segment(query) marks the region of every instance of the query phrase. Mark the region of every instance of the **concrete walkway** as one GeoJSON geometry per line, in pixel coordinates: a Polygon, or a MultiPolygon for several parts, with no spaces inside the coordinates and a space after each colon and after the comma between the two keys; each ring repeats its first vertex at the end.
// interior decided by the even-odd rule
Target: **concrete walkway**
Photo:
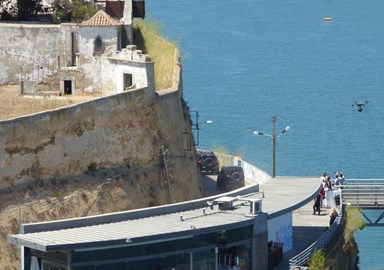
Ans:
{"type": "Polygon", "coordinates": [[[294,211],[293,212],[292,220],[293,224],[293,249],[283,255],[283,261],[274,270],[285,270],[289,269],[289,259],[290,259],[304,250],[317,240],[324,232],[329,225],[330,216],[329,216],[331,209],[322,208],[320,215],[313,215],[312,202],[309,203],[294,211]]]}

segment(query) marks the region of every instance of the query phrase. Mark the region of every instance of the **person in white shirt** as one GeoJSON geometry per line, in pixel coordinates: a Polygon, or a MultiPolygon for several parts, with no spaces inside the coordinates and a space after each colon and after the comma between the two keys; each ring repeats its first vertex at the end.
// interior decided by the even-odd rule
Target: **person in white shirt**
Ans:
{"type": "Polygon", "coordinates": [[[341,184],[341,186],[345,184],[345,179],[343,175],[343,173],[339,172],[338,180],[339,184],[340,186],[341,184]]]}
{"type": "Polygon", "coordinates": [[[324,172],[321,177],[322,182],[322,186],[325,188],[326,187],[326,183],[327,177],[328,176],[327,172],[324,172]]]}

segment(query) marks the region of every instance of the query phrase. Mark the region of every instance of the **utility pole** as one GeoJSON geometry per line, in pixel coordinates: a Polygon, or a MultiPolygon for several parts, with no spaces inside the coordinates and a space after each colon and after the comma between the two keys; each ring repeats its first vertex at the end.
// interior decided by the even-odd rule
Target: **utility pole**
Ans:
{"type": "Polygon", "coordinates": [[[195,120],[195,127],[197,135],[197,143],[196,141],[195,146],[198,146],[199,144],[199,129],[200,131],[199,124],[199,115],[198,111],[196,111],[195,120]]]}
{"type": "Polygon", "coordinates": [[[276,176],[276,140],[287,131],[291,128],[288,126],[285,127],[278,136],[276,136],[275,131],[275,122],[277,121],[277,117],[274,115],[272,115],[272,134],[267,134],[262,132],[256,131],[253,132],[253,134],[258,136],[260,135],[264,135],[270,137],[272,140],[272,178],[275,178],[276,176]]]}
{"type": "Polygon", "coordinates": [[[273,165],[272,178],[275,178],[276,176],[276,144],[275,127],[275,123],[277,119],[278,118],[274,115],[272,115],[272,153],[273,165]]]}
{"type": "Polygon", "coordinates": [[[194,146],[198,146],[199,144],[199,129],[200,131],[199,124],[199,115],[198,111],[190,111],[190,113],[195,113],[195,123],[191,123],[192,129],[196,130],[196,143],[194,140],[194,146]]]}
{"type": "Polygon", "coordinates": [[[168,195],[168,203],[170,204],[172,202],[171,199],[171,193],[169,177],[167,162],[167,155],[168,149],[166,150],[165,151],[164,146],[161,146],[161,155],[163,158],[164,167],[165,171],[165,183],[167,187],[168,195]]]}

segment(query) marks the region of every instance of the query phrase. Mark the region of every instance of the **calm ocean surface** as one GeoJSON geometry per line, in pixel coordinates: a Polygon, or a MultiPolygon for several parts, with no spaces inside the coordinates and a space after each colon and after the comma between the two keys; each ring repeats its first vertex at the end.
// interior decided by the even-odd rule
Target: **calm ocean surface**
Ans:
{"type": "MultiPolygon", "coordinates": [[[[319,1],[297,0],[241,0],[237,1],[221,0],[168,1],[146,0],[147,19],[154,19],[163,23],[162,34],[169,39],[178,41],[181,50],[183,66],[184,96],[191,110],[199,111],[201,121],[214,120],[212,125],[201,124],[199,148],[208,149],[218,147],[225,150],[230,154],[241,153],[244,159],[271,174],[271,139],[266,136],[253,136],[253,130],[271,134],[271,119],[273,114],[277,115],[276,130],[277,134],[287,126],[291,129],[277,140],[277,175],[319,176],[325,171],[332,173],[341,169],[347,178],[384,178],[382,168],[384,148],[383,134],[384,128],[384,15],[384,0],[323,0],[319,1]],[[370,101],[361,113],[351,106],[354,101],[370,101]],[[325,22],[323,17],[331,17],[333,21],[325,22]]],[[[357,232],[356,236],[360,251],[360,269],[384,269],[384,264],[381,259],[384,251],[384,229],[369,229],[357,232]]]]}

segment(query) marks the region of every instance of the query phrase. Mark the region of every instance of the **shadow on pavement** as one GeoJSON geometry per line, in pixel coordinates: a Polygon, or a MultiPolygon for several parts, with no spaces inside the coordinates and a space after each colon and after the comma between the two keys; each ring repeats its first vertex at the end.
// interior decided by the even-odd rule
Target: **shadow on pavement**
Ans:
{"type": "Polygon", "coordinates": [[[203,175],[202,173],[201,177],[201,181],[203,188],[203,196],[206,197],[213,196],[222,193],[221,191],[217,189],[216,180],[217,180],[217,176],[215,175],[203,175]]]}

